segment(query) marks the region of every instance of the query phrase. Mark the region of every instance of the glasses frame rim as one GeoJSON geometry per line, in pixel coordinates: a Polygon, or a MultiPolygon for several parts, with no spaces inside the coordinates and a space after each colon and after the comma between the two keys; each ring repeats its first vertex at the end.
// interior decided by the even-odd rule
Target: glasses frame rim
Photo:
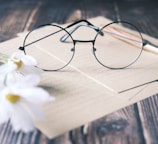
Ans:
{"type": "Polygon", "coordinates": [[[58,71],[64,68],[68,65],[69,65],[69,64],[72,60],[75,54],[75,42],[71,34],[69,34],[69,32],[64,28],[58,25],[54,24],[45,24],[41,25],[29,31],[28,33],[25,37],[23,42],[23,46],[18,49],[23,50],[24,54],[27,55],[26,50],[25,48],[29,45],[25,45],[26,40],[29,35],[34,31],[40,28],[47,26],[53,26],[57,27],[61,29],[61,31],[65,31],[69,36],[72,40],[73,44],[73,48],[71,48],[71,50],[73,53],[70,59],[67,64],[66,64],[62,67],[57,69],[53,69],[55,70],[51,69],[50,70],[48,69],[38,67],[42,70],[45,71],[58,71]]]}
{"type": "MultiPolygon", "coordinates": [[[[67,64],[60,68],[53,70],[54,69],[47,70],[49,69],[45,69],[39,68],[45,71],[57,71],[62,69],[69,65],[73,58],[75,54],[75,46],[77,42],[84,42],[82,43],[92,42],[92,48],[93,54],[98,63],[99,63],[104,67],[108,68],[109,69],[123,69],[128,67],[132,65],[138,60],[141,55],[143,50],[143,46],[144,46],[143,44],[144,40],[142,35],[139,29],[133,24],[129,22],[120,20],[121,21],[114,21],[107,24],[100,28],[94,25],[88,21],[84,19],[80,19],[82,20],[79,20],[70,24],[64,28],[63,27],[56,24],[44,24],[37,27],[29,31],[27,35],[25,37],[23,42],[23,46],[18,49],[25,51],[23,52],[26,54],[27,54],[25,48],[26,47],[28,46],[26,45],[25,44],[26,40],[28,36],[29,36],[32,31],[33,33],[33,31],[45,26],[55,26],[66,32],[67,35],[68,33],[68,37],[71,37],[73,44],[74,47],[71,49],[73,49],[73,53],[71,58],[70,59],[67,64]],[[102,30],[108,26],[112,24],[116,24],[114,23],[124,23],[128,24],[132,26],[136,29],[140,36],[142,41],[142,44],[140,53],[131,63],[126,66],[118,68],[114,68],[107,66],[100,62],[100,61],[97,57],[95,51],[96,51],[95,44],[97,37],[99,34],[102,35],[102,31],[100,30],[102,30]],[[95,30],[96,32],[96,36],[95,34],[94,39],[90,40],[75,40],[72,35],[72,34],[76,29],[70,33],[70,32],[65,29],[67,29],[73,26],[78,24],[79,23],[80,23],[83,22],[87,24],[88,25],[80,25],[82,26],[86,26],[95,30]]],[[[64,42],[61,39],[59,40],[62,42],[64,42]]],[[[78,28],[81,26],[79,25],[77,28],[78,28]]],[[[55,33],[51,34],[52,35],[55,33]]]]}
{"type": "Polygon", "coordinates": [[[97,38],[99,34],[97,33],[95,37],[94,45],[92,46],[94,46],[93,49],[94,47],[93,53],[97,61],[103,66],[109,69],[117,70],[122,69],[124,69],[134,64],[140,57],[143,51],[144,45],[143,44],[144,40],[142,35],[140,31],[136,26],[131,23],[126,21],[118,20],[119,21],[114,21],[107,24],[103,26],[100,30],[102,30],[112,24],[114,24],[123,23],[128,24],[135,28],[135,29],[139,34],[142,42],[142,46],[140,47],[141,49],[139,54],[131,63],[126,66],[125,66],[118,68],[110,67],[106,65],[103,64],[97,57],[95,51],[96,51],[95,44],[97,38]]]}

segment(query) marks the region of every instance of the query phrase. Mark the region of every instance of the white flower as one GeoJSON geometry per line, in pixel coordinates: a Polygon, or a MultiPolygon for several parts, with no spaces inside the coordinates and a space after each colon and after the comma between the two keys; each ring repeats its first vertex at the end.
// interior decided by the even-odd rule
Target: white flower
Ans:
{"type": "Polygon", "coordinates": [[[23,74],[24,75],[35,73],[36,74],[41,74],[42,70],[36,67],[37,65],[37,61],[32,57],[28,55],[26,55],[22,52],[18,51],[20,52],[17,52],[13,53],[11,57],[7,59],[7,61],[5,60],[6,63],[1,66],[0,67],[0,73],[6,74],[10,73],[14,71],[17,71],[23,74]]]}
{"type": "Polygon", "coordinates": [[[54,100],[54,97],[50,96],[49,95],[44,89],[37,87],[38,84],[40,80],[39,76],[33,75],[27,75],[29,76],[22,77],[22,76],[17,79],[11,78],[11,76],[7,77],[6,84],[8,85],[1,89],[0,98],[0,123],[4,123],[10,119],[10,121],[12,125],[14,130],[17,132],[20,130],[27,132],[34,130],[34,122],[36,118],[41,118],[43,117],[42,104],[54,100]]]}
{"type": "Polygon", "coordinates": [[[4,63],[4,64],[0,66],[0,124],[6,122],[10,120],[14,130],[17,132],[21,130],[25,132],[28,132],[34,130],[35,124],[35,122],[34,124],[36,118],[44,118],[44,115],[42,109],[42,105],[47,102],[49,102],[55,99],[54,97],[50,96],[49,96],[48,92],[38,86],[38,85],[40,81],[40,74],[43,71],[36,67],[37,63],[35,59],[21,52],[15,52],[17,53],[13,53],[11,57],[5,56],[7,55],[0,54],[1,60],[0,58],[0,62],[4,63]]]}

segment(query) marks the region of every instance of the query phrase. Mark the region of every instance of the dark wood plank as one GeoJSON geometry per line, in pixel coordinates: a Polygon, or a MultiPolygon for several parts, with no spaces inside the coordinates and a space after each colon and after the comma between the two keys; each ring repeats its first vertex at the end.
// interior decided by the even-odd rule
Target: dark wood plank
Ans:
{"type": "Polygon", "coordinates": [[[140,31],[147,34],[153,37],[158,38],[158,26],[157,28],[158,23],[158,19],[154,19],[157,17],[158,13],[158,1],[154,0],[132,0],[134,1],[128,0],[122,0],[122,2],[116,1],[115,2],[115,7],[117,8],[119,19],[131,22],[132,23],[139,27],[140,31]]]}
{"type": "MultiPolygon", "coordinates": [[[[1,33],[1,41],[3,41],[11,38],[16,36],[16,34],[20,32],[29,30],[37,25],[45,23],[53,22],[54,18],[54,22],[60,23],[64,22],[66,18],[62,17],[57,17],[59,11],[59,14],[61,11],[61,15],[69,17],[71,16],[72,18],[72,12],[69,12],[66,16],[65,12],[71,7],[70,3],[67,4],[68,8],[64,5],[60,7],[61,2],[54,2],[50,4],[48,1],[48,3],[44,3],[40,1],[31,2],[27,1],[21,2],[19,1],[15,2],[15,1],[11,3],[5,2],[1,3],[0,11],[2,12],[0,16],[0,22],[2,22],[1,33]],[[53,15],[53,19],[48,19],[50,18],[48,17],[53,15]],[[51,12],[50,11],[55,9],[55,11],[51,12]],[[51,14],[49,15],[47,17],[47,14],[51,14]],[[47,8],[48,12],[46,10],[47,8]],[[54,7],[51,6],[53,5],[54,7]],[[18,18],[21,17],[20,19],[18,18]]],[[[57,144],[61,144],[65,143],[66,144],[70,144],[72,140],[69,140],[69,133],[63,134],[63,135],[52,140],[50,140],[40,132],[41,131],[36,130],[33,132],[25,134],[26,133],[21,132],[15,133],[9,123],[5,123],[7,124],[1,125],[0,129],[1,133],[0,134],[0,143],[3,144],[33,144],[52,144],[50,143],[57,144]]],[[[72,11],[74,10],[73,8],[72,11]]]]}
{"type": "MultiPolygon", "coordinates": [[[[76,1],[66,2],[62,0],[58,0],[60,1],[53,1],[43,2],[41,7],[40,7],[39,11],[36,16],[34,23],[30,26],[33,28],[39,25],[49,23],[55,23],[62,24],[71,21],[71,22],[78,19],[81,19],[81,12],[79,7],[77,7],[76,6],[76,1]]],[[[77,6],[80,4],[78,2],[77,6]]]]}
{"type": "MultiPolygon", "coordinates": [[[[32,10],[36,4],[36,3],[19,2],[13,1],[1,1],[0,4],[0,41],[3,41],[11,38],[16,37],[16,34],[23,31],[23,27],[24,28],[28,18],[29,17],[32,10]]],[[[0,130],[0,143],[3,144],[3,143],[5,144],[18,143],[20,138],[21,138],[21,135],[22,134],[13,132],[11,127],[8,122],[5,124],[1,125],[0,130]]]]}
{"type": "Polygon", "coordinates": [[[23,31],[24,28],[28,18],[29,17],[32,10],[35,6],[37,2],[35,3],[18,2],[14,1],[6,2],[4,0],[4,2],[0,4],[0,41],[3,41],[11,38],[16,37],[16,34],[23,31]]]}
{"type": "MultiPolygon", "coordinates": [[[[137,115],[135,112],[135,106],[133,105],[134,106],[130,106],[119,111],[109,115],[103,119],[102,119],[100,123],[96,122],[95,121],[91,131],[92,135],[92,137],[96,137],[95,140],[98,140],[97,144],[109,143],[109,144],[113,143],[130,144],[137,144],[144,143],[144,136],[142,135],[141,128],[138,121],[137,116],[137,115]]],[[[89,141],[91,141],[91,137],[90,136],[89,141]]],[[[94,143],[96,143],[95,141],[94,143]]]]}
{"type": "Polygon", "coordinates": [[[157,144],[158,142],[158,126],[157,128],[158,120],[158,95],[154,95],[156,96],[153,96],[147,99],[142,101],[137,104],[138,106],[139,113],[141,121],[141,123],[143,127],[143,131],[145,138],[146,143],[155,144],[157,144]]]}
{"type": "Polygon", "coordinates": [[[83,11],[82,13],[84,14],[84,18],[90,18],[99,16],[103,16],[108,18],[112,20],[116,20],[117,19],[115,9],[114,11],[114,7],[113,3],[115,3],[111,0],[96,0],[98,1],[90,0],[84,0],[83,3],[83,5],[81,9],[83,11]]]}
{"type": "MultiPolygon", "coordinates": [[[[37,1],[32,2],[24,1],[23,2],[19,1],[4,1],[0,2],[0,41],[2,41],[15,37],[17,33],[24,31],[25,27],[27,26],[28,20],[30,17],[33,11],[38,3],[37,1]]],[[[25,134],[21,132],[17,133],[14,132],[11,127],[9,123],[7,123],[0,126],[0,143],[3,144],[26,144],[30,143],[34,144],[36,140],[36,133],[40,133],[39,131],[35,131],[34,133],[25,134]]],[[[48,139],[46,138],[45,138],[46,140],[48,139]]]]}
{"type": "Polygon", "coordinates": [[[133,105],[128,107],[108,115],[98,120],[91,123],[90,123],[81,129],[80,130],[78,129],[71,132],[72,134],[71,138],[73,141],[73,143],[80,144],[106,144],[111,144],[115,143],[124,144],[137,144],[144,143],[144,137],[141,132],[142,130],[139,124],[138,117],[137,119],[137,114],[135,110],[135,105],[133,105]]]}
{"type": "MultiPolygon", "coordinates": [[[[125,143],[123,144],[129,143],[133,144],[134,143],[144,143],[144,138],[141,125],[139,123],[139,118],[136,110],[134,105],[123,109],[96,121],[91,123],[88,128],[89,130],[86,137],[86,143],[93,144],[98,143],[96,144],[109,143],[125,143]]],[[[118,15],[117,6],[118,8],[116,1],[108,2],[110,3],[101,0],[99,1],[92,1],[88,0],[90,1],[85,1],[84,8],[82,10],[85,15],[85,18],[88,18],[96,16],[104,16],[112,20],[118,20],[118,15]]],[[[81,142],[81,139],[77,139],[76,133],[75,132],[73,140],[77,143],[81,142]]],[[[85,140],[85,136],[82,136],[82,140],[85,140]]],[[[77,132],[78,134],[78,129],[77,132]]]]}
{"type": "MultiPolygon", "coordinates": [[[[135,1],[134,0],[132,1],[128,1],[128,3],[126,2],[123,4],[118,3],[120,2],[116,2],[118,5],[120,19],[124,19],[133,23],[138,26],[141,31],[142,32],[153,37],[158,38],[158,29],[157,24],[158,26],[158,20],[155,20],[155,16],[156,17],[158,13],[158,8],[157,10],[158,5],[158,1],[148,1],[150,0],[142,1],[138,1],[136,6],[131,9],[132,6],[135,5],[135,1]],[[125,12],[126,10],[126,14],[125,12]]],[[[157,110],[158,110],[157,104],[158,96],[156,95],[137,103],[136,108],[137,106],[138,111],[138,115],[140,122],[140,123],[142,126],[142,132],[144,136],[144,139],[145,143],[157,144],[158,129],[157,126],[158,121],[157,120],[158,114],[157,110]]]]}

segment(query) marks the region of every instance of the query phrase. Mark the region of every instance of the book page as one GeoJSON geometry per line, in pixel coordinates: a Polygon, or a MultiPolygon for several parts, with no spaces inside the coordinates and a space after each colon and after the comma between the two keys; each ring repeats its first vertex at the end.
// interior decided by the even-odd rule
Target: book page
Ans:
{"type": "MultiPolygon", "coordinates": [[[[53,72],[44,72],[41,80],[40,86],[46,89],[52,95],[56,97],[56,101],[46,104],[44,108],[46,119],[42,120],[38,120],[36,123],[37,128],[41,130],[44,134],[50,138],[55,137],[63,133],[78,127],[86,123],[90,122],[108,114],[129,105],[144,99],[148,97],[157,93],[158,85],[156,81],[158,77],[158,59],[157,55],[149,52],[143,51],[142,55],[138,61],[130,67],[126,69],[118,70],[112,70],[104,67],[98,63],[93,54],[92,49],[92,43],[77,43],[75,46],[75,54],[72,60],[68,66],[63,69],[59,71],[53,72]]],[[[40,41],[37,45],[37,43],[30,46],[30,51],[37,59],[42,60],[41,65],[47,68],[57,61],[61,64],[65,63],[65,57],[64,50],[53,51],[53,48],[59,47],[59,42],[54,39],[49,40],[49,38],[44,41],[40,41]],[[38,52],[42,52],[43,55],[39,55],[38,52]]],[[[7,41],[0,44],[0,52],[6,54],[11,55],[11,53],[18,50],[19,46],[22,46],[24,38],[22,36],[7,41]]],[[[91,38],[96,34],[94,30],[88,29],[88,30],[82,27],[82,33],[74,33],[74,39],[81,39],[86,38],[90,36],[91,38]]],[[[103,25],[104,18],[99,20],[94,18],[93,21],[97,21],[101,25],[103,25]]],[[[45,30],[43,29],[38,30],[39,35],[44,34],[45,30]]],[[[70,48],[71,43],[67,43],[65,48],[70,48]]],[[[134,46],[132,46],[132,50],[135,50],[134,46]]],[[[154,42],[158,42],[155,39],[154,42]]]]}

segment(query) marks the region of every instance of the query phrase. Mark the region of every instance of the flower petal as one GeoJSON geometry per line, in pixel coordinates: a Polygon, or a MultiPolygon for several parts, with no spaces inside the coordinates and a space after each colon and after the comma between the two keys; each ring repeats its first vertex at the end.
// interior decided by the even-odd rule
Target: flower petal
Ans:
{"type": "Polygon", "coordinates": [[[10,117],[10,113],[12,112],[13,108],[11,104],[6,100],[5,95],[8,91],[8,89],[3,89],[5,90],[1,91],[0,96],[0,123],[2,123],[7,122],[10,117]]]}
{"type": "Polygon", "coordinates": [[[25,65],[31,65],[36,66],[37,64],[37,63],[36,59],[29,55],[25,55],[25,56],[21,58],[21,59],[25,65]]]}
{"type": "Polygon", "coordinates": [[[25,100],[21,100],[21,104],[22,102],[25,109],[29,114],[32,119],[34,120],[38,118],[41,118],[39,119],[44,118],[44,114],[41,106],[35,104],[31,102],[29,102],[25,100]]]}
{"type": "Polygon", "coordinates": [[[21,103],[20,102],[17,104],[13,106],[14,110],[11,115],[11,119],[10,117],[11,123],[12,125],[14,130],[17,132],[20,130],[25,131],[23,132],[28,132],[34,130],[34,122],[27,111],[25,109],[21,103]]]}
{"type": "Polygon", "coordinates": [[[39,68],[34,66],[28,65],[23,65],[20,70],[20,72],[24,75],[33,74],[42,75],[40,74],[44,71],[39,68]]]}
{"type": "Polygon", "coordinates": [[[19,78],[18,78],[16,83],[14,83],[14,87],[17,88],[27,88],[36,86],[40,83],[41,77],[39,75],[31,74],[29,75],[23,76],[22,74],[21,78],[19,75],[19,78]]]}
{"type": "Polygon", "coordinates": [[[20,80],[22,76],[23,78],[23,76],[15,71],[14,71],[11,73],[6,74],[5,79],[5,85],[8,86],[15,86],[20,80]]]}
{"type": "Polygon", "coordinates": [[[7,109],[5,109],[5,105],[2,105],[2,103],[0,103],[0,124],[7,122],[9,119],[9,115],[7,109]]]}
{"type": "Polygon", "coordinates": [[[18,51],[16,52],[14,52],[11,57],[12,58],[16,58],[22,60],[22,61],[25,65],[29,65],[36,66],[37,64],[37,63],[36,59],[29,55],[25,55],[24,52],[18,51]]]}
{"type": "Polygon", "coordinates": [[[20,51],[17,51],[13,53],[12,54],[11,58],[16,58],[20,59],[25,56],[24,52],[20,51]]]}
{"type": "Polygon", "coordinates": [[[35,104],[41,104],[55,100],[56,99],[52,96],[50,96],[48,92],[43,89],[38,87],[33,87],[35,88],[30,88],[20,89],[18,92],[20,96],[26,99],[26,100],[35,104]]]}
{"type": "Polygon", "coordinates": [[[0,66],[0,74],[7,74],[12,72],[16,70],[17,68],[17,66],[13,63],[7,63],[0,66]]]}

